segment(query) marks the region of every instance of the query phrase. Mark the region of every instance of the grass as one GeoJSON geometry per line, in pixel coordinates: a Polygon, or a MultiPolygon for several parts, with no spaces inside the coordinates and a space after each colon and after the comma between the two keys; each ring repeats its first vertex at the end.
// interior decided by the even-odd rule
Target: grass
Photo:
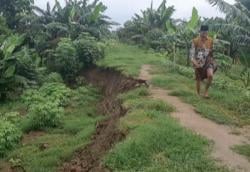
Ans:
{"type": "Polygon", "coordinates": [[[234,151],[247,157],[250,162],[250,144],[245,144],[247,145],[238,145],[234,147],[233,148],[234,151]]]}
{"type": "MultiPolygon", "coordinates": [[[[224,172],[228,170],[223,167],[218,167],[210,155],[212,144],[204,138],[196,135],[184,128],[169,115],[176,109],[161,101],[155,100],[149,97],[149,91],[145,88],[140,88],[121,95],[120,98],[124,101],[124,105],[128,110],[128,114],[120,120],[119,128],[128,134],[127,138],[123,141],[115,146],[105,157],[104,162],[108,167],[114,171],[120,171],[125,172],[138,171],[153,172],[157,171],[172,172],[185,172],[189,171],[196,172],[224,172]]],[[[71,99],[71,103],[66,109],[62,127],[55,129],[48,129],[45,135],[31,141],[27,144],[21,145],[13,151],[9,153],[5,160],[19,163],[24,167],[27,172],[53,172],[66,160],[70,159],[74,151],[85,146],[90,140],[90,136],[94,132],[96,122],[103,118],[97,116],[95,104],[100,98],[96,90],[89,88],[78,88],[71,99]],[[45,143],[49,145],[48,149],[41,151],[38,146],[45,143]]],[[[196,110],[203,116],[223,124],[244,125],[249,123],[249,116],[243,116],[234,108],[238,105],[234,102],[241,103],[243,100],[236,92],[218,89],[213,87],[211,90],[212,99],[208,100],[198,97],[194,93],[194,80],[167,69],[164,65],[166,58],[159,54],[137,48],[137,47],[114,42],[110,44],[106,58],[98,62],[99,65],[113,67],[123,71],[127,75],[137,77],[143,64],[150,64],[154,65],[154,72],[153,84],[163,88],[172,90],[172,95],[179,96],[185,101],[195,106],[196,110]]],[[[15,111],[23,110],[23,106],[21,102],[14,102],[0,105],[0,112],[7,112],[11,109],[15,111]]],[[[242,153],[246,153],[249,148],[248,146],[240,146],[235,149],[242,153]]]]}
{"type": "Polygon", "coordinates": [[[164,62],[164,56],[161,54],[154,53],[150,51],[141,49],[133,45],[133,46],[117,42],[111,42],[108,47],[107,50],[106,57],[102,60],[101,60],[97,63],[102,66],[114,67],[119,70],[123,71],[126,75],[134,76],[138,76],[140,71],[141,65],[144,64],[159,64],[163,62],[164,62]]]}
{"type": "MultiPolygon", "coordinates": [[[[216,122],[220,124],[234,125],[239,126],[250,125],[249,106],[249,97],[247,100],[244,95],[234,90],[229,90],[221,88],[213,87],[210,90],[211,100],[206,100],[200,97],[197,97],[195,91],[195,82],[194,78],[187,77],[171,69],[165,64],[168,58],[158,54],[148,51],[141,49],[135,46],[126,45],[121,43],[116,42],[111,44],[110,48],[107,51],[107,57],[99,62],[99,64],[104,66],[115,67],[123,71],[125,74],[133,76],[138,76],[140,69],[143,64],[150,64],[154,66],[153,74],[155,75],[152,82],[156,86],[158,86],[163,88],[172,90],[172,95],[178,96],[186,102],[193,105],[197,111],[203,116],[216,122]]],[[[218,72],[215,77],[225,77],[222,73],[218,72]]],[[[234,81],[232,84],[238,85],[234,81]]],[[[231,81],[229,78],[227,81],[231,81]]]]}
{"type": "MultiPolygon", "coordinates": [[[[172,70],[166,69],[164,65],[158,65],[154,73],[155,77],[153,78],[152,83],[157,86],[167,89],[172,90],[172,95],[177,96],[181,98],[186,102],[193,105],[197,111],[203,116],[216,122],[220,124],[235,125],[239,126],[250,125],[250,116],[245,112],[247,108],[243,105],[249,106],[245,103],[249,101],[237,91],[229,90],[225,90],[214,87],[210,88],[210,93],[211,99],[205,99],[196,95],[195,86],[195,81],[193,78],[189,78],[177,73],[172,70]]],[[[205,84],[203,84],[203,89],[204,91],[205,84]]]]}
{"type": "MultiPolygon", "coordinates": [[[[154,171],[175,172],[185,172],[189,171],[196,172],[205,171],[218,172],[227,171],[226,168],[216,166],[215,161],[210,157],[211,143],[204,138],[196,135],[190,131],[180,126],[180,124],[171,117],[170,113],[175,110],[174,108],[161,101],[150,98],[148,90],[145,88],[140,88],[124,94],[119,97],[124,101],[124,105],[128,110],[127,115],[120,120],[120,129],[128,133],[127,138],[123,141],[115,146],[104,159],[104,163],[111,169],[114,171],[130,172],[135,171],[156,172],[154,171]]],[[[121,70],[127,75],[138,76],[140,69],[143,64],[153,64],[157,70],[164,61],[166,57],[157,55],[151,52],[147,52],[134,46],[125,45],[117,42],[107,53],[107,57],[98,63],[104,66],[115,67],[121,70]]],[[[166,73],[162,72],[160,77],[159,72],[157,85],[158,84],[162,87],[167,88],[166,83],[172,84],[172,88],[175,88],[176,84],[177,83],[171,82],[167,79],[177,80],[175,74],[168,78],[165,77],[166,73]]],[[[186,95],[193,94],[184,91],[181,93],[186,95]]],[[[192,89],[192,86],[186,85],[187,90],[192,89]]]]}
{"type": "MultiPolygon", "coordinates": [[[[63,119],[63,124],[60,128],[52,129],[48,129],[45,135],[30,141],[26,144],[21,145],[13,151],[9,153],[5,160],[7,161],[12,159],[12,161],[17,162],[21,162],[17,165],[22,165],[27,172],[53,172],[65,161],[71,158],[74,152],[78,149],[83,147],[89,143],[92,134],[95,130],[96,122],[103,118],[97,115],[96,109],[95,105],[100,98],[98,91],[91,88],[81,87],[74,91],[74,94],[71,98],[70,104],[65,110],[65,115],[63,119]],[[39,148],[41,144],[49,144],[48,149],[41,151],[39,148]]],[[[2,107],[0,108],[6,109],[6,107],[2,107]]]]}
{"type": "Polygon", "coordinates": [[[152,100],[148,95],[146,88],[140,88],[122,95],[121,98],[124,102],[124,104],[129,110],[128,114],[121,119],[121,130],[129,132],[126,140],[116,145],[112,151],[105,157],[105,164],[114,171],[124,171],[122,172],[137,171],[153,172],[155,171],[184,172],[189,171],[196,172],[201,171],[205,172],[210,171],[225,171],[227,170],[216,166],[214,161],[209,157],[210,143],[205,139],[183,128],[169,115],[174,109],[170,106],[159,100],[152,100]]]}

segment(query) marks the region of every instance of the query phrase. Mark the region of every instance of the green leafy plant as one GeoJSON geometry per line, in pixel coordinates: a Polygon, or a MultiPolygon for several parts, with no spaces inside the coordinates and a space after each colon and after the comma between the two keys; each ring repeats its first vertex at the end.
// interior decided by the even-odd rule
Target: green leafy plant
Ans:
{"type": "Polygon", "coordinates": [[[175,10],[173,6],[167,7],[167,2],[168,1],[164,0],[162,2],[157,9],[153,9],[153,2],[152,2],[150,7],[145,10],[141,10],[141,14],[135,14],[133,18],[125,23],[123,28],[119,29],[118,32],[118,36],[122,41],[135,43],[150,47],[148,48],[153,48],[157,50],[164,49],[168,48],[167,47],[169,39],[167,42],[164,36],[166,33],[167,28],[166,23],[167,22],[173,23],[173,19],[171,19],[172,16],[175,10]]]}
{"type": "Polygon", "coordinates": [[[79,58],[82,63],[87,66],[92,64],[96,62],[98,60],[104,58],[104,46],[102,44],[98,44],[97,42],[93,40],[79,39],[74,42],[75,48],[76,46],[77,53],[79,58]]]}
{"type": "Polygon", "coordinates": [[[25,39],[24,35],[20,35],[16,34],[17,35],[11,35],[3,42],[1,47],[0,50],[0,84],[1,82],[0,89],[1,99],[4,99],[9,92],[12,92],[17,90],[17,88],[21,88],[34,83],[38,77],[37,71],[38,69],[39,61],[40,63],[39,58],[36,54],[26,47],[23,47],[22,44],[24,43],[24,39],[25,39]]]}
{"type": "Polygon", "coordinates": [[[31,6],[34,2],[34,0],[17,0],[19,1],[13,0],[1,0],[0,13],[3,13],[3,16],[6,17],[8,25],[12,28],[18,27],[17,26],[20,19],[23,14],[27,14],[31,12],[32,9],[31,6]]]}
{"type": "Polygon", "coordinates": [[[55,83],[47,83],[38,89],[32,89],[28,90],[23,94],[22,99],[27,106],[29,107],[33,105],[34,104],[42,104],[47,102],[51,102],[57,104],[57,106],[66,106],[68,102],[68,100],[71,94],[71,90],[68,88],[62,83],[58,83],[54,82],[55,83]]]}
{"type": "Polygon", "coordinates": [[[50,102],[46,102],[48,103],[38,104],[32,105],[29,110],[28,117],[27,125],[25,128],[26,131],[35,130],[42,130],[42,129],[58,127],[61,123],[61,120],[64,113],[63,108],[59,107],[57,103],[50,102]]]}
{"type": "Polygon", "coordinates": [[[236,3],[232,5],[227,2],[223,0],[205,0],[208,1],[212,6],[217,6],[220,10],[226,14],[226,18],[224,19],[210,19],[213,21],[210,24],[212,29],[217,32],[222,39],[228,42],[230,46],[227,46],[227,49],[228,53],[233,60],[234,63],[237,63],[237,59],[239,58],[239,55],[243,47],[247,49],[249,49],[250,43],[250,31],[249,33],[250,27],[250,13],[247,5],[250,5],[243,0],[239,1],[236,1],[236,3]]]}
{"type": "Polygon", "coordinates": [[[0,114],[0,120],[7,121],[13,124],[18,124],[20,121],[20,114],[17,112],[7,112],[9,113],[0,114]]]}
{"type": "Polygon", "coordinates": [[[248,88],[250,85],[250,68],[245,67],[245,69],[241,72],[240,76],[240,80],[241,80],[245,88],[248,88]]]}
{"type": "Polygon", "coordinates": [[[53,72],[51,73],[45,78],[44,82],[50,83],[53,82],[63,83],[63,79],[61,75],[59,73],[53,72]]]}
{"type": "Polygon", "coordinates": [[[14,148],[20,140],[21,137],[21,133],[19,129],[13,124],[9,122],[4,120],[0,120],[0,156],[2,156],[6,155],[7,151],[8,151],[14,148]]]}
{"type": "Polygon", "coordinates": [[[74,48],[73,42],[69,39],[67,38],[63,38],[59,43],[56,49],[47,63],[51,71],[54,71],[60,73],[65,80],[69,81],[73,79],[80,70],[82,66],[77,56],[77,52],[75,46],[74,48]]]}
{"type": "Polygon", "coordinates": [[[22,99],[24,103],[28,106],[28,113],[27,117],[24,122],[24,131],[39,130],[50,128],[58,127],[61,123],[61,120],[64,114],[64,109],[62,108],[68,104],[70,99],[68,98],[70,97],[72,93],[70,89],[66,87],[63,83],[53,82],[50,83],[47,83],[38,89],[32,89],[28,90],[23,94],[22,99]]]}

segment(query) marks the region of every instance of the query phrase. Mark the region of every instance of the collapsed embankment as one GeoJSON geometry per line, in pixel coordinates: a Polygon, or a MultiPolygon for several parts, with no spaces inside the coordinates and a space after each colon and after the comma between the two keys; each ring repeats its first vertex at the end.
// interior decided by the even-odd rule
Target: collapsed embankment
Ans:
{"type": "Polygon", "coordinates": [[[117,125],[120,118],[126,114],[126,109],[123,108],[122,103],[117,97],[118,94],[125,92],[140,86],[142,83],[142,81],[128,77],[124,75],[120,72],[110,68],[91,67],[80,74],[85,77],[86,81],[90,84],[101,89],[103,95],[103,99],[98,106],[98,110],[102,113],[108,117],[96,125],[96,130],[91,139],[91,142],[85,147],[81,150],[78,150],[73,157],[73,159],[69,162],[64,163],[62,167],[59,171],[70,172],[68,171],[77,172],[88,172],[90,171],[95,172],[109,171],[102,163],[102,159],[105,154],[118,142],[125,138],[126,135],[119,130],[117,125]]]}

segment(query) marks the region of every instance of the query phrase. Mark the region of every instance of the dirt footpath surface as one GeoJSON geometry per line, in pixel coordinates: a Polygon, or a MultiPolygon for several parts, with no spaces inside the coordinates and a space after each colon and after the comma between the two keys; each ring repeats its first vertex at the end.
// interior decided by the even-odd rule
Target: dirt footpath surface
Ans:
{"type": "Polygon", "coordinates": [[[115,144],[125,138],[126,135],[120,131],[117,126],[120,118],[126,114],[126,110],[121,106],[122,102],[116,98],[118,94],[122,93],[140,86],[139,80],[124,76],[120,72],[110,68],[103,68],[93,67],[90,69],[81,73],[86,78],[87,82],[101,89],[104,96],[103,101],[99,105],[99,111],[108,117],[105,120],[100,122],[96,127],[96,131],[92,137],[91,142],[84,148],[75,153],[72,160],[63,164],[59,171],[64,172],[100,172],[109,171],[101,162],[103,157],[113,146],[115,144]]]}
{"type": "MultiPolygon", "coordinates": [[[[231,130],[229,127],[222,125],[217,124],[214,122],[202,117],[197,113],[195,112],[194,107],[181,101],[180,99],[174,96],[170,96],[169,93],[172,91],[151,86],[150,90],[152,98],[159,99],[171,105],[176,108],[176,112],[172,113],[172,116],[178,120],[181,124],[183,126],[191,130],[196,133],[205,137],[214,142],[212,156],[222,164],[227,166],[234,171],[239,172],[250,172],[250,164],[246,158],[232,151],[231,148],[232,146],[242,144],[250,141],[243,136],[238,136],[230,134],[231,130]]],[[[150,74],[151,65],[144,65],[141,70],[139,78],[150,81],[153,78],[150,74]]]]}

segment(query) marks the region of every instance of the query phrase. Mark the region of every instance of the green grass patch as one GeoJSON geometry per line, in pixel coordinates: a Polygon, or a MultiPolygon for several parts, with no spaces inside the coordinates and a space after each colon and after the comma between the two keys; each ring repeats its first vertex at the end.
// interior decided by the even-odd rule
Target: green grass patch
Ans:
{"type": "Polygon", "coordinates": [[[209,158],[210,143],[205,139],[183,128],[169,115],[174,109],[170,106],[163,102],[158,100],[154,100],[148,97],[145,93],[145,88],[139,88],[121,96],[124,102],[124,104],[129,110],[128,114],[121,119],[121,129],[128,131],[129,133],[126,140],[116,145],[112,151],[105,157],[105,164],[114,171],[121,171],[125,172],[134,171],[170,171],[168,172],[181,171],[183,172],[188,171],[196,172],[201,171],[226,171],[226,169],[217,167],[214,161],[209,158]]]}
{"type": "MultiPolygon", "coordinates": [[[[250,116],[245,114],[241,109],[241,108],[246,100],[243,96],[239,96],[236,91],[232,91],[228,92],[229,91],[219,89],[215,87],[210,88],[210,93],[211,99],[205,99],[196,95],[195,82],[194,78],[188,78],[177,73],[171,70],[167,72],[164,66],[156,66],[157,70],[156,69],[154,73],[155,75],[152,81],[154,85],[167,89],[172,90],[171,95],[180,97],[182,99],[186,102],[192,104],[201,115],[216,122],[220,124],[239,125],[239,126],[244,125],[250,124],[250,116]]],[[[206,83],[202,83],[202,88],[204,91],[205,84],[206,83]]]]}
{"type": "Polygon", "coordinates": [[[144,64],[159,64],[163,62],[165,58],[162,54],[153,53],[147,50],[144,50],[137,47],[117,42],[110,44],[108,48],[107,47],[106,57],[98,62],[99,65],[109,67],[114,67],[119,70],[123,71],[126,75],[134,76],[138,76],[140,71],[141,65],[144,64]]]}
{"type": "Polygon", "coordinates": [[[35,139],[33,139],[22,145],[19,145],[16,149],[9,153],[5,160],[6,161],[13,160],[19,162],[19,165],[23,166],[27,172],[52,172],[56,171],[59,166],[65,161],[70,159],[76,150],[83,147],[89,143],[91,136],[95,130],[95,126],[97,122],[104,118],[97,115],[96,106],[101,97],[98,91],[92,88],[88,87],[80,87],[77,89],[72,91],[72,95],[70,96],[69,103],[65,109],[64,115],[62,119],[62,125],[57,128],[50,128],[46,129],[46,134],[35,139]],[[48,148],[42,151],[39,147],[43,144],[47,144],[48,148]]]}

